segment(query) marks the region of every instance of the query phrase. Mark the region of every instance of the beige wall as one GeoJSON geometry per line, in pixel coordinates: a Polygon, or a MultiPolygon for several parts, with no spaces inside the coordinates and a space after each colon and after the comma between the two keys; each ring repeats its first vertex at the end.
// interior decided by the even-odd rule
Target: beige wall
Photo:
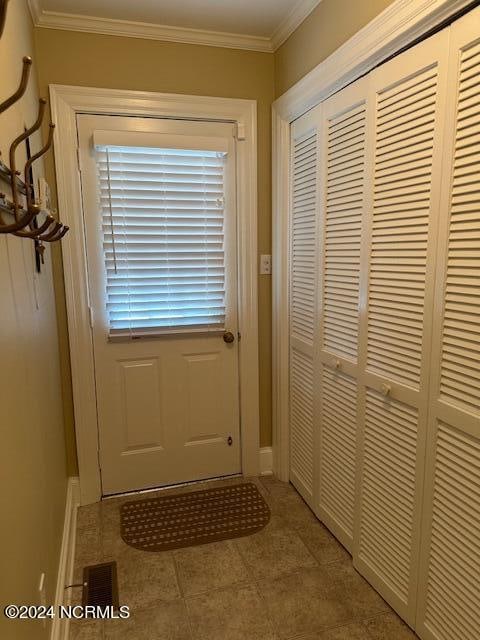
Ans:
{"type": "Polygon", "coordinates": [[[282,94],[328,56],[388,6],[394,0],[323,0],[279,49],[275,52],[275,96],[278,97],[282,94]]]}
{"type": "MultiPolygon", "coordinates": [[[[259,216],[258,233],[260,253],[271,253],[271,211],[270,110],[273,99],[285,91],[387,6],[393,0],[364,0],[358,3],[347,0],[323,0],[320,4],[275,54],[270,54],[174,43],[37,28],[35,32],[36,53],[38,61],[40,90],[46,94],[51,83],[255,99],[258,103],[259,216]]],[[[54,248],[54,271],[61,359],[61,374],[66,431],[67,459],[69,474],[77,473],[73,410],[68,349],[68,338],[61,261],[61,246],[54,248]]],[[[260,379],[261,445],[271,444],[271,282],[269,276],[259,276],[260,379]]],[[[50,183],[54,184],[53,163],[47,162],[47,173],[50,183]]]]}
{"type": "MultiPolygon", "coordinates": [[[[9,603],[39,603],[38,585],[41,573],[46,573],[46,599],[50,604],[54,599],[65,504],[66,476],[58,349],[50,252],[47,248],[42,275],[36,277],[33,256],[33,241],[0,234],[0,358],[0,426],[1,430],[0,469],[0,636],[3,640],[46,640],[48,631],[41,622],[9,621],[3,616],[3,607],[9,603]]],[[[0,41],[0,102],[17,88],[23,54],[33,54],[32,27],[25,0],[10,1],[5,31],[0,41]]],[[[34,70],[27,93],[21,101],[0,116],[0,147],[4,161],[8,158],[8,149],[12,139],[22,132],[25,123],[31,124],[36,117],[38,95],[34,70]]],[[[32,141],[33,150],[38,150],[41,141],[38,135],[32,141]]],[[[24,158],[18,153],[19,165],[23,164],[24,158]]],[[[0,191],[9,190],[2,183],[0,191]]]]}
{"type": "MultiPolygon", "coordinates": [[[[260,253],[271,253],[271,221],[270,112],[274,89],[274,55],[253,52],[93,34],[71,32],[39,28],[35,30],[36,51],[39,63],[39,79],[41,92],[47,92],[48,85],[54,83],[98,87],[255,99],[258,103],[258,247],[260,253]]],[[[261,445],[271,444],[271,276],[259,276],[260,397],[261,445]]],[[[60,260],[56,259],[55,280],[59,301],[59,323],[67,428],[67,445],[70,473],[76,473],[73,418],[68,359],[68,341],[60,260]]],[[[49,180],[53,184],[53,172],[49,170],[49,180]]]]}

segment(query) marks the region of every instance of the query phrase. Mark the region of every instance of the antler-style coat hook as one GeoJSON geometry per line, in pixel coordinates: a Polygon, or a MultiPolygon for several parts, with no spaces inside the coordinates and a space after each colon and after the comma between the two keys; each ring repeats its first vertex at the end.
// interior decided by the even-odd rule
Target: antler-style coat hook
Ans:
{"type": "Polygon", "coordinates": [[[44,241],[50,241],[61,231],[63,227],[62,223],[58,222],[59,221],[54,221],[54,225],[53,227],[47,234],[40,236],[37,237],[38,240],[43,242],[44,241]]]}
{"type": "Polygon", "coordinates": [[[43,241],[50,242],[54,242],[58,241],[64,237],[69,230],[69,226],[63,226],[63,227],[60,232],[56,235],[47,239],[45,236],[42,240],[43,241]]]}
{"type": "Polygon", "coordinates": [[[32,59],[28,56],[23,57],[23,66],[21,80],[18,88],[16,92],[6,100],[0,104],[0,113],[2,113],[6,110],[21,98],[24,94],[26,90],[28,82],[31,67],[32,63],[32,59]]]}
{"type": "Polygon", "coordinates": [[[11,145],[9,154],[11,178],[12,199],[13,201],[15,215],[17,214],[19,205],[18,190],[16,179],[17,173],[15,156],[18,145],[39,129],[42,123],[46,104],[46,99],[40,98],[39,103],[39,107],[37,119],[33,125],[14,140],[11,145]]]}
{"type": "MultiPolygon", "coordinates": [[[[33,204],[32,198],[33,186],[29,181],[30,174],[30,170],[34,162],[44,155],[48,151],[51,146],[53,138],[54,124],[50,123],[49,128],[49,132],[47,142],[41,150],[27,160],[24,170],[26,192],[27,210],[30,210],[33,204]]],[[[34,239],[37,238],[47,231],[51,225],[56,221],[51,215],[47,215],[43,224],[37,228],[31,228],[27,231],[19,231],[14,233],[15,236],[34,239]]]]}
{"type": "MultiPolygon", "coordinates": [[[[23,216],[14,223],[5,225],[6,224],[0,224],[0,234],[9,233],[13,233],[21,230],[32,222],[34,218],[40,211],[40,207],[33,206],[30,210],[26,212],[24,216],[23,216]]],[[[12,209],[12,214],[14,213],[12,209]]]]}
{"type": "Polygon", "coordinates": [[[52,144],[55,125],[56,124],[50,123],[47,141],[44,147],[38,152],[28,159],[25,165],[24,172],[24,178],[25,182],[26,192],[27,209],[31,206],[32,202],[32,196],[33,186],[30,182],[30,171],[32,166],[34,162],[44,155],[50,148],[52,144]]]}

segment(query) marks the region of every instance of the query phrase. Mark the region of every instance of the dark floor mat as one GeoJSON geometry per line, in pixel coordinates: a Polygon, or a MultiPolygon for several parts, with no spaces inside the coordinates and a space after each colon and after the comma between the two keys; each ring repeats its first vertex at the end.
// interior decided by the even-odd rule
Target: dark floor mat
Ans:
{"type": "Polygon", "coordinates": [[[160,551],[197,545],[249,535],[262,529],[270,520],[270,510],[254,483],[243,483],[223,487],[173,495],[168,495],[125,503],[121,508],[121,536],[128,545],[146,551],[160,551]]]}

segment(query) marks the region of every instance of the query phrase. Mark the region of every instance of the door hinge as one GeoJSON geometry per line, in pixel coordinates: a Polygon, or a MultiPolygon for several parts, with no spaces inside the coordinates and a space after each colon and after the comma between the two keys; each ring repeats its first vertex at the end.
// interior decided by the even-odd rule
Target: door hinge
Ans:
{"type": "Polygon", "coordinates": [[[78,170],[81,174],[82,170],[81,163],[81,159],[80,150],[78,146],[76,150],[77,158],[77,162],[78,170]]]}
{"type": "Polygon", "coordinates": [[[93,330],[94,325],[94,321],[93,308],[89,306],[89,318],[90,326],[93,330]]]}

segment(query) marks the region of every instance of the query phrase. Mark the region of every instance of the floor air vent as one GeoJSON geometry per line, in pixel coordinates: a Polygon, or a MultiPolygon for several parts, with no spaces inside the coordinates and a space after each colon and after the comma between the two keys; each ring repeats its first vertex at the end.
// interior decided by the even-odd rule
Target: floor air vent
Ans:
{"type": "Polygon", "coordinates": [[[85,567],[83,573],[83,583],[84,585],[82,602],[83,606],[108,607],[113,607],[118,610],[119,604],[117,573],[117,567],[116,562],[109,562],[85,567]]]}

